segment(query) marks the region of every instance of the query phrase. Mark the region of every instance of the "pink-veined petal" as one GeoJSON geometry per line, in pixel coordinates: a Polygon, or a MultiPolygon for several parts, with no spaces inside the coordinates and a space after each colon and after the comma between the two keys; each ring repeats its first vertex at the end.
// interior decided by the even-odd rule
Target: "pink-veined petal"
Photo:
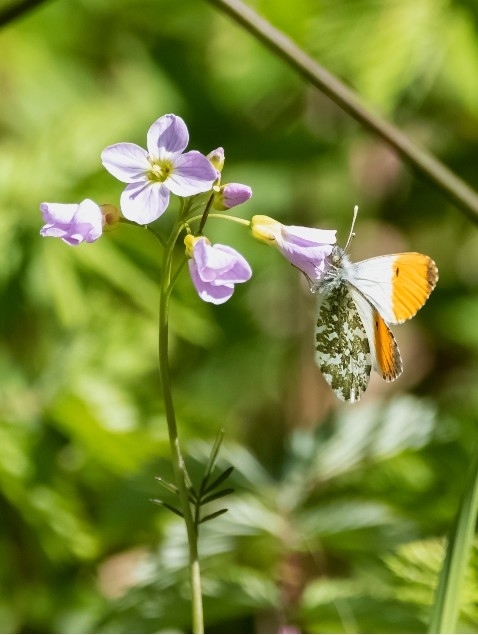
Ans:
{"type": "Polygon", "coordinates": [[[126,187],[121,196],[120,203],[123,214],[126,218],[139,224],[144,225],[152,222],[162,215],[168,206],[170,195],[169,191],[163,184],[148,182],[131,183],[126,187]]]}
{"type": "Polygon", "coordinates": [[[71,222],[74,215],[78,208],[78,204],[72,204],[52,203],[44,202],[40,204],[40,208],[44,222],[48,224],[62,223],[63,224],[71,222]]]}
{"type": "Polygon", "coordinates": [[[252,271],[248,263],[241,254],[231,247],[220,244],[210,245],[205,241],[198,241],[195,246],[194,255],[198,268],[203,280],[215,280],[219,283],[240,283],[248,281],[252,275],[252,271]]]}
{"type": "Polygon", "coordinates": [[[306,247],[300,247],[294,246],[289,243],[279,244],[277,244],[279,250],[285,258],[287,258],[291,264],[303,271],[307,274],[309,278],[314,279],[317,277],[317,273],[323,269],[324,259],[331,254],[333,246],[329,244],[317,245],[306,247]]]}
{"type": "Polygon", "coordinates": [[[152,168],[146,151],[138,145],[131,143],[118,143],[104,149],[101,155],[102,162],[105,168],[115,177],[119,180],[125,183],[132,183],[138,181],[145,180],[147,172],[152,168]]]}
{"type": "Polygon", "coordinates": [[[324,230],[316,228],[312,228],[301,226],[286,226],[282,225],[280,234],[277,238],[278,243],[282,240],[298,245],[303,246],[322,244],[334,244],[336,241],[336,230],[324,230]]]}
{"type": "Polygon", "coordinates": [[[173,194],[183,197],[189,196],[210,190],[217,176],[216,170],[208,159],[203,155],[196,151],[191,151],[175,158],[173,171],[165,182],[167,186],[173,194]]]}
{"type": "Polygon", "coordinates": [[[153,157],[161,159],[165,159],[184,151],[188,144],[189,140],[189,134],[185,123],[183,119],[173,114],[169,114],[161,117],[149,128],[147,135],[147,147],[149,154],[153,157]]]}
{"type": "Polygon", "coordinates": [[[86,199],[78,205],[74,204],[58,204],[42,203],[40,207],[46,224],[40,229],[40,235],[47,237],[53,237],[60,238],[69,245],[77,245],[85,241],[90,243],[95,241],[102,235],[103,225],[103,215],[101,209],[96,203],[89,199],[86,199]]]}
{"type": "Polygon", "coordinates": [[[234,289],[234,285],[231,283],[227,283],[219,285],[203,280],[199,274],[197,266],[194,260],[190,259],[188,262],[189,269],[192,281],[199,296],[203,301],[209,302],[217,305],[225,303],[233,295],[234,289]]]}
{"type": "Polygon", "coordinates": [[[40,231],[40,235],[43,237],[54,237],[62,239],[67,244],[72,246],[76,246],[81,243],[84,239],[82,235],[78,233],[72,235],[68,233],[65,229],[60,229],[59,227],[49,226],[45,225],[40,231]]]}
{"type": "Polygon", "coordinates": [[[87,242],[93,242],[99,238],[102,234],[103,226],[103,215],[99,206],[95,202],[90,199],[86,199],[80,203],[73,219],[87,242]]]}

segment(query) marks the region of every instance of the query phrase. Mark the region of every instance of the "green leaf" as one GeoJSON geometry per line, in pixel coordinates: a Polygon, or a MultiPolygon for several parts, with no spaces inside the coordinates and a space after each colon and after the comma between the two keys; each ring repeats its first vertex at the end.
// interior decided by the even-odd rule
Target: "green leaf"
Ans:
{"type": "Polygon", "coordinates": [[[450,633],[455,632],[457,620],[459,615],[461,592],[466,571],[469,562],[478,512],[478,446],[475,451],[466,487],[451,535],[448,541],[447,549],[437,589],[429,633],[450,633]]]}
{"type": "Polygon", "coordinates": [[[227,479],[234,469],[233,465],[232,467],[227,468],[217,479],[204,490],[204,494],[206,494],[211,491],[215,489],[227,479]]]}
{"type": "Polygon", "coordinates": [[[228,495],[236,491],[232,488],[227,488],[222,490],[221,490],[212,494],[211,494],[200,501],[200,504],[203,505],[228,495]]]}
{"type": "Polygon", "coordinates": [[[184,518],[184,517],[181,511],[170,505],[164,501],[160,499],[151,499],[151,503],[152,502],[166,508],[182,518],[184,518]]]}
{"type": "Polygon", "coordinates": [[[207,463],[201,487],[202,491],[207,485],[207,483],[213,471],[216,464],[218,454],[224,438],[224,431],[221,427],[218,432],[207,463]]]}
{"type": "Polygon", "coordinates": [[[165,489],[174,494],[178,494],[178,489],[175,485],[168,482],[164,480],[159,476],[154,477],[165,489]]]}
{"type": "Polygon", "coordinates": [[[200,524],[208,521],[218,517],[222,515],[228,511],[228,510],[229,509],[226,508],[219,510],[202,518],[199,522],[200,524]]]}

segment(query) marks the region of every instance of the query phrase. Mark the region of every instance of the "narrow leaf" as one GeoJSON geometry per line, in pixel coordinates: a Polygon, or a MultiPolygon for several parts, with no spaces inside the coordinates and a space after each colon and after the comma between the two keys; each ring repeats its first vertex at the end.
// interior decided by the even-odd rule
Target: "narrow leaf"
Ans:
{"type": "Polygon", "coordinates": [[[228,510],[229,509],[225,508],[206,516],[202,518],[199,522],[200,524],[208,521],[218,517],[218,516],[222,515],[228,511],[228,510]]]}
{"type": "Polygon", "coordinates": [[[207,463],[201,487],[201,489],[203,492],[207,484],[216,464],[218,453],[222,444],[224,436],[224,431],[221,427],[218,432],[207,463]]]}
{"type": "Polygon", "coordinates": [[[235,490],[232,488],[227,488],[211,494],[207,496],[200,501],[200,505],[203,505],[208,503],[214,500],[216,500],[234,492],[235,490]]]}
{"type": "Polygon", "coordinates": [[[159,499],[150,499],[153,503],[157,504],[169,510],[179,516],[183,518],[185,518],[184,517],[183,513],[174,507],[163,501],[159,499]]]}
{"type": "Polygon", "coordinates": [[[204,494],[205,494],[215,489],[227,479],[234,469],[234,467],[230,466],[232,467],[227,468],[219,477],[204,490],[204,494]]]}
{"type": "Polygon", "coordinates": [[[159,476],[154,477],[165,489],[174,494],[178,494],[178,489],[175,485],[168,482],[164,480],[159,476]]]}
{"type": "Polygon", "coordinates": [[[455,522],[454,527],[448,541],[447,549],[436,592],[429,633],[456,633],[456,626],[459,614],[460,602],[460,594],[470,557],[478,510],[478,446],[474,454],[468,480],[455,522]]]}

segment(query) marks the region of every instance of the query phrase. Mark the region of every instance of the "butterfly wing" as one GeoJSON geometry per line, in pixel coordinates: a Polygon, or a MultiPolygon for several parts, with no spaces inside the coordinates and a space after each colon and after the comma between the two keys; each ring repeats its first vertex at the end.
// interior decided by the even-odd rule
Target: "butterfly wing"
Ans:
{"type": "Polygon", "coordinates": [[[392,324],[400,323],[414,316],[424,304],[435,286],[438,279],[438,270],[433,260],[424,254],[410,252],[394,254],[376,257],[355,263],[351,282],[372,304],[378,311],[385,322],[392,324]]]}
{"type": "Polygon", "coordinates": [[[398,346],[394,337],[388,326],[382,318],[377,309],[355,288],[351,285],[350,290],[351,296],[355,304],[368,338],[371,356],[371,364],[373,369],[386,381],[393,381],[399,377],[402,372],[402,362],[398,346]]]}
{"type": "Polygon", "coordinates": [[[359,400],[367,388],[371,369],[371,359],[369,339],[359,311],[350,291],[349,285],[343,284],[319,295],[319,308],[316,335],[316,360],[326,380],[340,399],[349,402],[355,402],[359,400]]]}

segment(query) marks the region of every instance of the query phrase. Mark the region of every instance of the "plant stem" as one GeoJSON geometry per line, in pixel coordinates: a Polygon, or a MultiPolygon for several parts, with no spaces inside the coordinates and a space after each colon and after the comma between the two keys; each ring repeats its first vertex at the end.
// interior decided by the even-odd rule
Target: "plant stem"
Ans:
{"type": "MultiPolygon", "coordinates": [[[[207,218],[217,218],[232,221],[249,227],[252,223],[248,220],[233,216],[220,213],[209,213],[207,218]]],[[[188,219],[188,223],[192,222],[201,218],[203,218],[203,215],[199,215],[188,219]]],[[[198,234],[200,233],[198,229],[198,234]]]]}
{"type": "Polygon", "coordinates": [[[354,92],[305,53],[290,39],[240,0],[207,0],[212,4],[231,17],[275,53],[281,57],[300,74],[368,129],[374,132],[386,142],[407,162],[419,171],[461,209],[466,213],[473,222],[478,222],[478,194],[429,152],[421,148],[410,140],[393,125],[382,117],[371,112],[354,92]]]}
{"type": "Polygon", "coordinates": [[[429,633],[455,633],[459,613],[461,591],[470,557],[478,512],[478,447],[476,447],[473,457],[467,482],[451,535],[449,539],[435,598],[429,633]]]}
{"type": "Polygon", "coordinates": [[[191,509],[188,495],[186,470],[180,447],[170,381],[168,347],[168,323],[171,274],[174,246],[183,227],[183,223],[177,223],[173,229],[169,238],[164,252],[160,294],[159,321],[159,365],[162,391],[166,415],[175,479],[182,511],[186,526],[189,548],[189,562],[192,605],[192,617],[193,633],[204,634],[201,582],[198,552],[198,535],[191,509]]]}

